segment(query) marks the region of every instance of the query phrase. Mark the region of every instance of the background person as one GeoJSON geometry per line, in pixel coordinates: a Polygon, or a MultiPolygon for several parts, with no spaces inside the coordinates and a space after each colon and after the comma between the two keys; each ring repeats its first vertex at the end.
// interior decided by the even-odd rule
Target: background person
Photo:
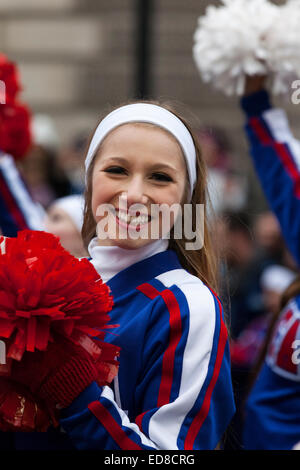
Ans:
{"type": "MultiPolygon", "coordinates": [[[[280,308],[273,314],[262,350],[254,371],[252,380],[253,386],[246,402],[243,441],[246,449],[292,449],[299,439],[300,431],[300,388],[299,365],[293,361],[293,346],[298,339],[300,334],[299,299],[300,286],[298,277],[283,294],[280,308]]],[[[285,241],[298,266],[300,261],[299,252],[300,228],[298,187],[299,173],[297,162],[299,151],[299,144],[290,131],[286,115],[283,110],[272,108],[267,91],[263,88],[266,77],[248,77],[246,87],[245,95],[242,99],[241,105],[247,116],[246,130],[251,148],[251,153],[256,170],[266,196],[272,209],[278,218],[285,241]]]]}

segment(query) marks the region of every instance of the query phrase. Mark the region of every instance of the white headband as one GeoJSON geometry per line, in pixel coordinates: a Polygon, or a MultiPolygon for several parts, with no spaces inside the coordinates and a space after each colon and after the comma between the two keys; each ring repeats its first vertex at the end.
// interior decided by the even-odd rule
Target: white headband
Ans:
{"type": "Polygon", "coordinates": [[[180,145],[186,161],[190,185],[190,200],[196,183],[196,152],[193,140],[189,131],[180,119],[166,109],[159,106],[148,103],[136,103],[120,107],[109,114],[101,121],[96,130],[90,144],[85,162],[85,167],[86,173],[101,143],[107,134],[120,125],[132,122],[143,122],[155,124],[171,133],[176,139],[180,145]]]}

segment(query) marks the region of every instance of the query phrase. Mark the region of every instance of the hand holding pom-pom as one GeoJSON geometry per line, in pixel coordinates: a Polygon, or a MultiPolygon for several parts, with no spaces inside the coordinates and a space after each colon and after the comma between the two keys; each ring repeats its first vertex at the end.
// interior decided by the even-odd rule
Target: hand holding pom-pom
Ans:
{"type": "Polygon", "coordinates": [[[300,58],[299,54],[300,38],[300,6],[298,0],[291,0],[282,6],[277,6],[266,0],[223,0],[223,6],[219,7],[209,6],[205,15],[199,18],[198,27],[194,36],[195,43],[193,49],[194,59],[203,81],[211,83],[218,89],[229,95],[235,94],[240,95],[244,92],[246,76],[263,75],[269,75],[272,80],[273,93],[283,93],[289,91],[291,80],[300,76],[300,58]]]}
{"type": "MultiPolygon", "coordinates": [[[[19,384],[25,385],[32,395],[40,400],[40,402],[45,404],[47,409],[54,413],[56,408],[64,408],[71,404],[78,395],[94,381],[95,381],[101,386],[109,384],[117,372],[117,365],[106,363],[104,357],[101,353],[101,349],[96,342],[89,338],[84,339],[90,343],[93,352],[88,351],[78,344],[72,342],[65,338],[56,338],[54,343],[50,344],[45,352],[25,352],[21,362],[13,361],[10,378],[19,384]]],[[[108,356],[114,353],[116,347],[109,345],[104,345],[110,349],[108,356]]]]}
{"type": "Polygon", "coordinates": [[[25,385],[35,398],[41,399],[50,415],[53,415],[53,408],[67,406],[94,380],[103,385],[110,383],[117,372],[118,365],[115,359],[119,352],[119,347],[104,342],[105,329],[110,328],[108,312],[112,309],[113,302],[108,286],[104,284],[91,263],[86,259],[78,260],[63,249],[56,238],[50,234],[25,230],[19,233],[17,238],[8,238],[0,242],[1,253],[0,262],[0,337],[5,343],[7,351],[7,366],[0,368],[0,375],[10,378],[19,384],[25,385]]]}
{"type": "Polygon", "coordinates": [[[264,88],[266,83],[267,77],[263,75],[255,75],[251,76],[246,76],[244,94],[247,95],[257,92],[263,89],[264,88]]]}

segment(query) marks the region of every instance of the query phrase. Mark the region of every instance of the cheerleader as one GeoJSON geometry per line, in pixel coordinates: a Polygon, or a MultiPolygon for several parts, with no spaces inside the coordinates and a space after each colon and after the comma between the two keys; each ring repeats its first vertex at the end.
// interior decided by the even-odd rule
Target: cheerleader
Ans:
{"type": "MultiPolygon", "coordinates": [[[[56,358],[56,368],[43,383],[43,390],[54,405],[62,408],[60,424],[71,445],[77,449],[140,450],[176,449],[181,450],[215,449],[220,442],[235,410],[230,373],[229,347],[221,302],[213,289],[216,285],[216,272],[213,261],[213,251],[205,219],[203,247],[196,249],[183,234],[181,239],[174,236],[179,216],[171,215],[171,228],[168,235],[164,227],[162,214],[155,215],[152,206],[177,207],[177,211],[186,204],[192,208],[187,221],[185,210],[180,225],[194,220],[196,204],[206,204],[206,181],[204,163],[197,143],[188,124],[171,110],[161,104],[140,102],[120,107],[109,114],[99,124],[93,136],[86,157],[86,192],[83,237],[91,257],[90,261],[110,288],[114,299],[114,307],[110,313],[111,323],[118,326],[104,339],[121,347],[119,373],[112,386],[99,387],[87,368],[63,367],[60,356],[56,358]],[[150,233],[155,225],[160,236],[153,240],[150,233]],[[107,207],[105,215],[99,208],[107,207]]],[[[34,447],[34,439],[27,437],[28,448],[34,447]]]]}
{"type": "MultiPolygon", "coordinates": [[[[284,292],[280,307],[271,320],[264,345],[254,369],[252,380],[253,385],[246,404],[243,442],[246,449],[269,449],[274,450],[291,449],[299,442],[300,430],[300,362],[299,358],[300,308],[300,282],[299,277],[284,292]]],[[[249,140],[253,162],[266,197],[280,223],[283,235],[289,249],[298,265],[300,265],[300,253],[299,249],[300,227],[299,167],[300,145],[291,133],[286,115],[283,110],[272,108],[268,94],[264,87],[265,77],[247,77],[245,96],[241,99],[241,105],[247,116],[246,132],[249,140]]]]}

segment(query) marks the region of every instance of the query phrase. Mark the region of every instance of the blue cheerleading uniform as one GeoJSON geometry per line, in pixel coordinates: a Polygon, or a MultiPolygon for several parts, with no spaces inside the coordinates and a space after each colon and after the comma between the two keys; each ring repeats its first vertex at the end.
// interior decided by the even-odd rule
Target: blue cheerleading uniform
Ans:
{"type": "Polygon", "coordinates": [[[77,449],[139,450],[172,449],[188,450],[214,449],[222,437],[235,411],[230,372],[229,348],[221,303],[216,295],[197,278],[182,268],[174,251],[166,250],[132,265],[120,272],[107,282],[113,294],[114,307],[111,313],[111,323],[120,325],[112,332],[106,334],[106,341],[120,345],[121,349],[119,373],[111,388],[107,386],[102,389],[94,382],[66,409],[62,411],[61,425],[77,449]]]}
{"type": "Polygon", "coordinates": [[[61,410],[60,429],[41,433],[15,433],[14,440],[14,449],[48,450],[63,449],[94,450],[169,450],[173,449],[184,450],[214,449],[219,443],[235,412],[235,407],[231,379],[229,346],[221,303],[216,294],[195,277],[182,268],[175,252],[169,249],[157,250],[165,241],[159,240],[145,247],[135,250],[122,250],[130,253],[131,260],[145,252],[143,259],[127,266],[120,271],[115,267],[118,262],[118,269],[127,255],[121,256],[118,247],[97,247],[101,249],[116,249],[116,263],[109,250],[105,266],[110,269],[108,258],[116,274],[108,279],[102,276],[110,288],[114,299],[114,305],[110,315],[110,324],[119,326],[107,330],[105,341],[121,346],[119,373],[110,386],[100,387],[94,382],[79,395],[68,408],[61,410]]]}

